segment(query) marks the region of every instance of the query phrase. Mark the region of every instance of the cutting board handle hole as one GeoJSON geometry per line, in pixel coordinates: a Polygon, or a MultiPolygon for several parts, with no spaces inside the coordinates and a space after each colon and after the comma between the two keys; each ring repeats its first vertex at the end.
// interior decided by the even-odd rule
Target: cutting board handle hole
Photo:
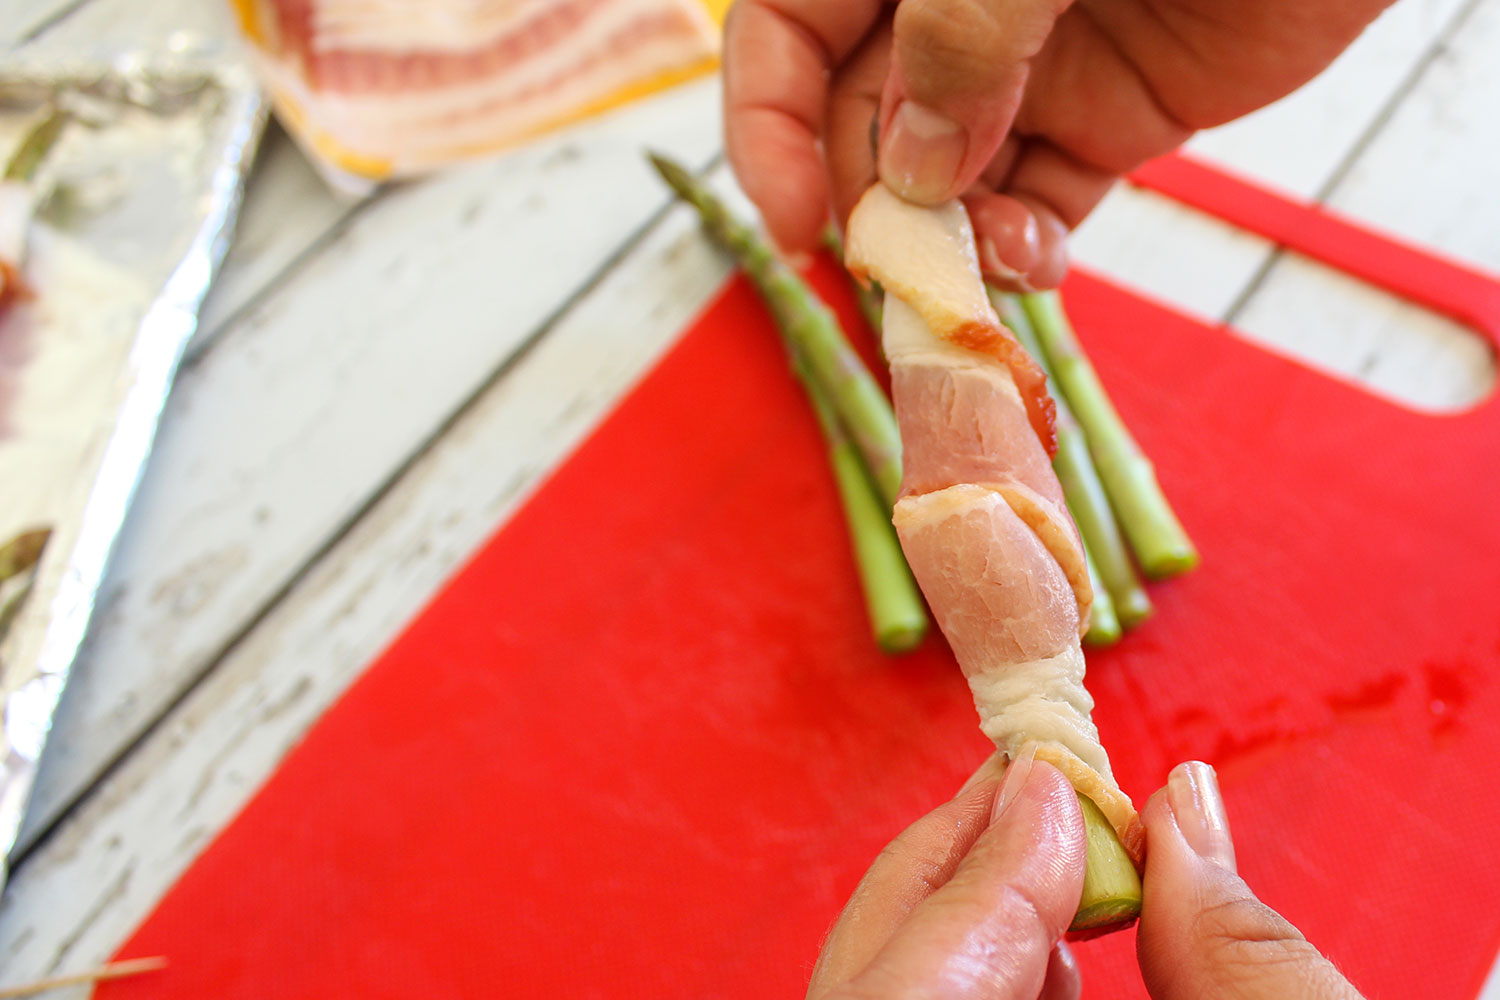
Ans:
{"type": "Polygon", "coordinates": [[[1242,238],[1268,241],[1281,250],[1252,284],[1252,294],[1230,316],[1232,326],[1252,341],[1418,412],[1449,415],[1474,408],[1493,395],[1497,376],[1496,348],[1500,345],[1500,277],[1372,230],[1323,208],[1271,190],[1203,162],[1176,153],[1147,164],[1131,176],[1132,183],[1233,227],[1242,238]],[[1358,350],[1350,351],[1350,338],[1358,340],[1358,350]]]}

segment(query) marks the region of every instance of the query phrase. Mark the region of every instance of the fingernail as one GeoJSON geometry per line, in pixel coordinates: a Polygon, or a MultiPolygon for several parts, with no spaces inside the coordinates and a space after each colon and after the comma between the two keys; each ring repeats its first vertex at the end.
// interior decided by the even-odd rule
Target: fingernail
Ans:
{"type": "Polygon", "coordinates": [[[882,140],[879,170],[882,181],[904,198],[921,203],[934,203],[955,195],[959,171],[967,149],[967,134],[961,126],[940,114],[912,101],[905,101],[898,107],[882,140]]]}
{"type": "Polygon", "coordinates": [[[1236,870],[1234,847],[1223,802],[1214,769],[1206,763],[1193,761],[1180,764],[1170,772],[1167,784],[1167,797],[1178,826],[1191,847],[1200,855],[1232,872],[1236,870]]]}
{"type": "Polygon", "coordinates": [[[992,280],[1011,283],[1021,290],[1027,289],[1026,277],[1024,272],[1007,263],[1000,257],[993,240],[986,237],[980,240],[978,248],[981,268],[987,278],[992,280]]]}
{"type": "Polygon", "coordinates": [[[1020,794],[1031,774],[1035,757],[1035,746],[1028,746],[1007,767],[1004,778],[992,809],[991,818],[992,824],[999,819],[1004,812],[1020,794]]]}
{"type": "Polygon", "coordinates": [[[1004,767],[1004,759],[999,753],[995,753],[986,759],[969,777],[960,788],[954,798],[961,797],[983,782],[995,780],[1001,777],[1004,767]]]}

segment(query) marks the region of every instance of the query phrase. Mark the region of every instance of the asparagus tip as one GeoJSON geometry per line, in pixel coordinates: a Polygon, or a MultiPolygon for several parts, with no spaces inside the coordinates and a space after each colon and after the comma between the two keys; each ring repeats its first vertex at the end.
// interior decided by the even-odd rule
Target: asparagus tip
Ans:
{"type": "Polygon", "coordinates": [[[677,193],[686,199],[691,200],[690,193],[693,186],[691,175],[686,168],[665,156],[652,150],[647,150],[647,157],[662,179],[677,193]]]}

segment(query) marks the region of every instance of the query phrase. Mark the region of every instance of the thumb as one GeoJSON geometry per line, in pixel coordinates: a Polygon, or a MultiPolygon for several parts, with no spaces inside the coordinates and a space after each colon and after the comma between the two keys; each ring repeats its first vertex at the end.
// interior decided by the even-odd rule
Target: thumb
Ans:
{"type": "Polygon", "coordinates": [[[1213,768],[1191,761],[1172,770],[1167,788],[1154,794],[1143,814],[1147,840],[1147,864],[1136,950],[1145,983],[1154,1000],[1196,1000],[1207,996],[1266,1000],[1294,997],[1312,1000],[1359,1000],[1360,994],[1288,921],[1259,901],[1236,872],[1233,847],[1213,768]]]}
{"type": "MultiPolygon", "coordinates": [[[[945,998],[949,1000],[1034,1000],[1047,981],[1055,945],[1065,931],[1079,902],[1084,872],[1084,840],[1082,819],[1075,792],[1061,773],[1049,765],[1022,757],[1009,767],[994,806],[992,820],[946,883],[923,901],[860,974],[831,997],[858,997],[945,998]]],[[[1059,989],[1067,993],[1077,977],[1057,976],[1059,989]]]]}
{"type": "Polygon", "coordinates": [[[956,198],[977,179],[1000,147],[1019,106],[1031,59],[1043,47],[1055,21],[1072,0],[900,0],[895,12],[892,66],[881,99],[878,169],[882,181],[908,200],[929,204],[956,198]]]}

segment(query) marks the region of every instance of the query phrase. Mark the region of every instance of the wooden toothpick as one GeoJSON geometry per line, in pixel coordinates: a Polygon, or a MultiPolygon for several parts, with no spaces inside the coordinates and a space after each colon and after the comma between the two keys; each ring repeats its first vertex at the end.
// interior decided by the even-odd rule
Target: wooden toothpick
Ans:
{"type": "Polygon", "coordinates": [[[53,977],[21,985],[0,988],[0,1000],[12,1000],[67,986],[80,985],[133,976],[162,969],[168,964],[165,957],[157,956],[119,961],[85,972],[53,977]]]}

